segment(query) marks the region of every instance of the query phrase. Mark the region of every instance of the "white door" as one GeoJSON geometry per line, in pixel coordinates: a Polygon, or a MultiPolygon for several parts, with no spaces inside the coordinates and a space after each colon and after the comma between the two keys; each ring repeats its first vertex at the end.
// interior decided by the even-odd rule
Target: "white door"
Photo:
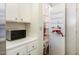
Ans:
{"type": "Polygon", "coordinates": [[[49,23],[49,54],[51,54],[51,55],[64,55],[65,54],[65,4],[58,4],[58,5],[51,7],[51,9],[50,9],[50,23],[49,23]],[[52,32],[53,30],[56,30],[59,29],[58,27],[62,28],[60,30],[62,34],[59,34],[58,32],[52,32]],[[57,28],[57,29],[56,29],[57,28]],[[63,35],[62,34],[63,34],[63,35]]]}
{"type": "Polygon", "coordinates": [[[7,3],[6,6],[6,20],[11,21],[16,21],[18,17],[18,9],[17,11],[18,8],[17,3],[7,3]]]}

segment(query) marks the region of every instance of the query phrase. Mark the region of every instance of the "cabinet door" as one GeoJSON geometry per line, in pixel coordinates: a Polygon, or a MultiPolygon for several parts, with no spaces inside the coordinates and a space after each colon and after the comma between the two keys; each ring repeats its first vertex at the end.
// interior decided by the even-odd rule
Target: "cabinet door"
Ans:
{"type": "Polygon", "coordinates": [[[37,41],[33,41],[35,42],[31,42],[27,44],[28,50],[29,51],[31,51],[37,48],[37,41]]]}
{"type": "Polygon", "coordinates": [[[18,16],[18,7],[16,3],[10,3],[6,4],[6,20],[11,21],[16,21],[18,16]]]}
{"type": "Polygon", "coordinates": [[[20,20],[26,22],[30,22],[31,16],[31,4],[27,3],[27,4],[22,3],[24,4],[19,4],[19,14],[20,12],[19,16],[20,20]]]}
{"type": "Polygon", "coordinates": [[[7,50],[7,53],[5,54],[10,55],[27,55],[27,49],[25,45],[24,45],[11,49],[7,50]]]}
{"type": "Polygon", "coordinates": [[[38,50],[37,47],[38,49],[37,41],[32,41],[34,42],[31,42],[27,44],[28,49],[27,52],[28,50],[28,55],[37,55],[38,54],[38,50]]]}

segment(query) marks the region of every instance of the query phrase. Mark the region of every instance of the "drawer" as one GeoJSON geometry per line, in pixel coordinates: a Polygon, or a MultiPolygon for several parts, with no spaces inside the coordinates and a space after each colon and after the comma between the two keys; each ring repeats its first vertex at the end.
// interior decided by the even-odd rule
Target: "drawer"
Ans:
{"type": "Polygon", "coordinates": [[[34,50],[30,51],[29,50],[28,55],[38,55],[38,53],[36,49],[34,50]]]}
{"type": "Polygon", "coordinates": [[[37,48],[37,41],[32,41],[34,42],[31,42],[27,44],[28,50],[29,51],[33,50],[33,49],[37,48]]]}
{"type": "Polygon", "coordinates": [[[7,53],[5,54],[10,55],[27,55],[27,50],[26,46],[20,46],[22,47],[17,47],[10,50],[7,50],[7,53]]]}

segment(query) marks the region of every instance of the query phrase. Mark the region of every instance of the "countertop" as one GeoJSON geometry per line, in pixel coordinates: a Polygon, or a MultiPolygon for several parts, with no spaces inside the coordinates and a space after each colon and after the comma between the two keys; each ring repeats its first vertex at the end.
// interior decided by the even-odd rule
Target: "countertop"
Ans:
{"type": "Polygon", "coordinates": [[[19,40],[10,41],[6,40],[6,49],[10,49],[24,44],[37,40],[37,37],[25,37],[27,38],[17,39],[19,40]]]}

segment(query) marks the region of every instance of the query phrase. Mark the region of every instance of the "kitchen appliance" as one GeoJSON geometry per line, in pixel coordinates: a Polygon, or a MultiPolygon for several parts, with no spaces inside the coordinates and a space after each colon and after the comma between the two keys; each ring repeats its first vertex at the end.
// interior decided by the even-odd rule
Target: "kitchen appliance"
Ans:
{"type": "Polygon", "coordinates": [[[15,40],[23,38],[27,37],[26,36],[26,30],[7,30],[6,33],[6,39],[12,41],[10,40],[15,40]]]}

